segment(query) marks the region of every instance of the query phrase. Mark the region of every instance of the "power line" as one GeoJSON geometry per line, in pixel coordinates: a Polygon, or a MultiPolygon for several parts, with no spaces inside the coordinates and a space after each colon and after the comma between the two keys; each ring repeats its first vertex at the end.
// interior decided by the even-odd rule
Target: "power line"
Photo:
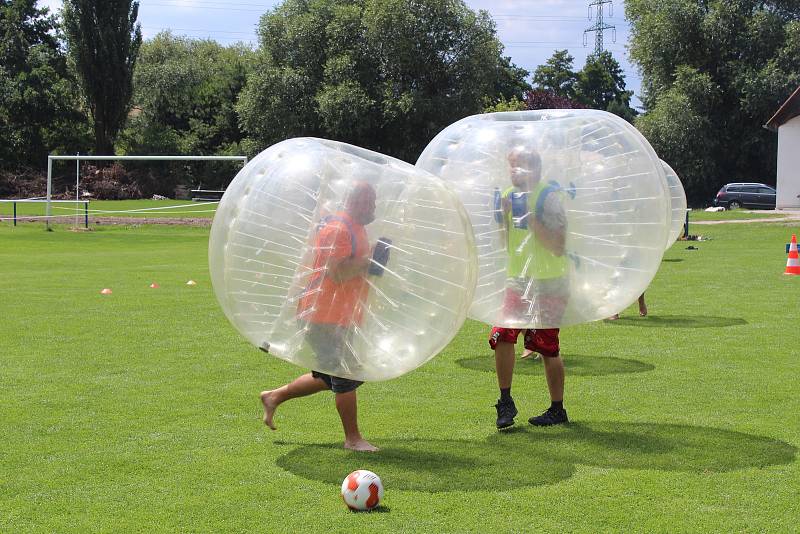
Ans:
{"type": "Polygon", "coordinates": [[[251,37],[256,38],[257,36],[252,32],[236,31],[232,31],[212,29],[199,29],[177,28],[172,27],[168,28],[160,28],[144,26],[141,29],[156,31],[156,32],[171,31],[193,32],[198,33],[206,33],[210,34],[214,33],[235,34],[245,35],[251,37]]]}
{"type": "MultiPolygon", "coordinates": [[[[205,10],[232,11],[254,13],[264,13],[265,9],[251,9],[245,8],[225,7],[203,6],[198,7],[191,7],[192,11],[205,10]]],[[[148,3],[145,7],[170,7],[174,8],[189,7],[178,4],[148,3]]]]}

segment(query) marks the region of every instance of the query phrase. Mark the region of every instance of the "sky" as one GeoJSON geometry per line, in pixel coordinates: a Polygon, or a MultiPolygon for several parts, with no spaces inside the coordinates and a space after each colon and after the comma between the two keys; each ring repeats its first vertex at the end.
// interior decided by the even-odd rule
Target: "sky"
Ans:
{"type": "MultiPolygon", "coordinates": [[[[594,0],[466,0],[466,4],[474,10],[487,10],[496,22],[498,37],[505,47],[504,54],[511,57],[513,63],[531,72],[546,61],[556,49],[567,49],[574,58],[574,70],[582,69],[586,56],[594,50],[594,33],[586,34],[587,46],[584,46],[584,31],[596,22],[596,8],[588,5],[594,0]]],[[[225,45],[241,41],[257,44],[256,29],[261,15],[282,2],[269,0],[140,0],[139,18],[144,38],[151,38],[161,31],[170,30],[176,35],[213,39],[225,45]]],[[[626,45],[630,28],[624,17],[624,0],[614,0],[604,6],[604,23],[616,27],[616,42],[612,30],[606,30],[604,34],[605,49],[611,52],[623,68],[627,89],[634,91],[633,106],[639,107],[640,77],[635,67],[628,61],[626,45]]],[[[61,8],[62,0],[39,0],[39,5],[56,11],[61,8]]]]}

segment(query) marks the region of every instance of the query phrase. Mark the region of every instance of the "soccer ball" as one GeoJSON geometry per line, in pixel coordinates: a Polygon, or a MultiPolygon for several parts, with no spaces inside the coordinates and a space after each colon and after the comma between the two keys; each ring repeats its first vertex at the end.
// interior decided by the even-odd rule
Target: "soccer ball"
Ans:
{"type": "Polygon", "coordinates": [[[383,496],[384,491],[382,483],[379,477],[373,472],[366,470],[356,470],[348,475],[344,480],[341,487],[341,491],[342,497],[346,505],[352,510],[357,511],[372,510],[378,505],[383,496]]]}

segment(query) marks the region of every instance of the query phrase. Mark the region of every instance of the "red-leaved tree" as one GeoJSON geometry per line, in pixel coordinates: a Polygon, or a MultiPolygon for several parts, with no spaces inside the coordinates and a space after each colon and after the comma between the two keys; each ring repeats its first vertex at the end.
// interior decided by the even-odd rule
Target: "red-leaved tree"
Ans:
{"type": "Polygon", "coordinates": [[[538,89],[526,92],[522,98],[528,110],[551,109],[586,109],[586,106],[572,99],[562,96],[556,95],[555,93],[545,90],[538,89]]]}

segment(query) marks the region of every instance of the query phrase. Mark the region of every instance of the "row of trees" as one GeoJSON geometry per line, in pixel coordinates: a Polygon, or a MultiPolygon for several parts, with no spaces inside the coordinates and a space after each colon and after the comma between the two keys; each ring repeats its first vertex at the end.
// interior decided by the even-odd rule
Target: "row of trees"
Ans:
{"type": "MultiPolygon", "coordinates": [[[[522,94],[528,72],[513,65],[503,54],[494,23],[485,12],[472,12],[461,0],[432,0],[425,2],[362,0],[287,0],[260,19],[258,50],[242,44],[224,47],[213,41],[191,39],[163,33],[143,43],[137,22],[138,1],[65,0],[61,23],[32,0],[0,0],[0,37],[2,60],[0,110],[0,130],[12,142],[2,143],[2,167],[43,167],[49,152],[111,154],[210,153],[256,153],[271,144],[288,137],[308,135],[332,138],[360,145],[413,161],[434,133],[461,117],[482,111],[485,103],[522,94]]],[[[231,178],[229,168],[217,178],[231,178]]],[[[171,184],[165,184],[160,192],[170,193],[171,184]]]]}
{"type": "Polygon", "coordinates": [[[578,71],[574,70],[574,57],[569,54],[567,50],[557,50],[546,62],[535,70],[533,77],[534,91],[525,98],[528,108],[540,109],[544,106],[599,109],[615,113],[632,123],[637,112],[629,105],[634,92],[626,89],[625,79],[621,66],[608,51],[589,55],[583,68],[578,71]]]}
{"type": "MultiPolygon", "coordinates": [[[[137,22],[138,1],[65,0],[62,20],[36,7],[36,0],[0,0],[0,168],[43,167],[48,153],[244,153],[252,155],[282,138],[309,135],[338,139],[413,161],[430,138],[451,121],[486,110],[588,107],[611,111],[633,122],[682,177],[694,204],[706,201],[721,182],[737,180],[771,180],[775,171],[775,136],[760,127],[800,80],[800,3],[796,0],[674,0],[626,0],[626,15],[631,24],[630,54],[643,74],[643,113],[636,118],[620,65],[608,52],[589,56],[583,68],[576,71],[567,50],[559,50],[533,73],[533,86],[527,84],[528,73],[503,56],[493,20],[484,12],[473,12],[460,0],[287,0],[260,18],[258,49],[162,34],[143,43],[137,22]]],[[[154,192],[170,193],[175,181],[199,181],[191,169],[179,165],[168,180],[153,180],[154,192]]],[[[232,175],[227,167],[205,184],[212,185],[232,175]]]]}

